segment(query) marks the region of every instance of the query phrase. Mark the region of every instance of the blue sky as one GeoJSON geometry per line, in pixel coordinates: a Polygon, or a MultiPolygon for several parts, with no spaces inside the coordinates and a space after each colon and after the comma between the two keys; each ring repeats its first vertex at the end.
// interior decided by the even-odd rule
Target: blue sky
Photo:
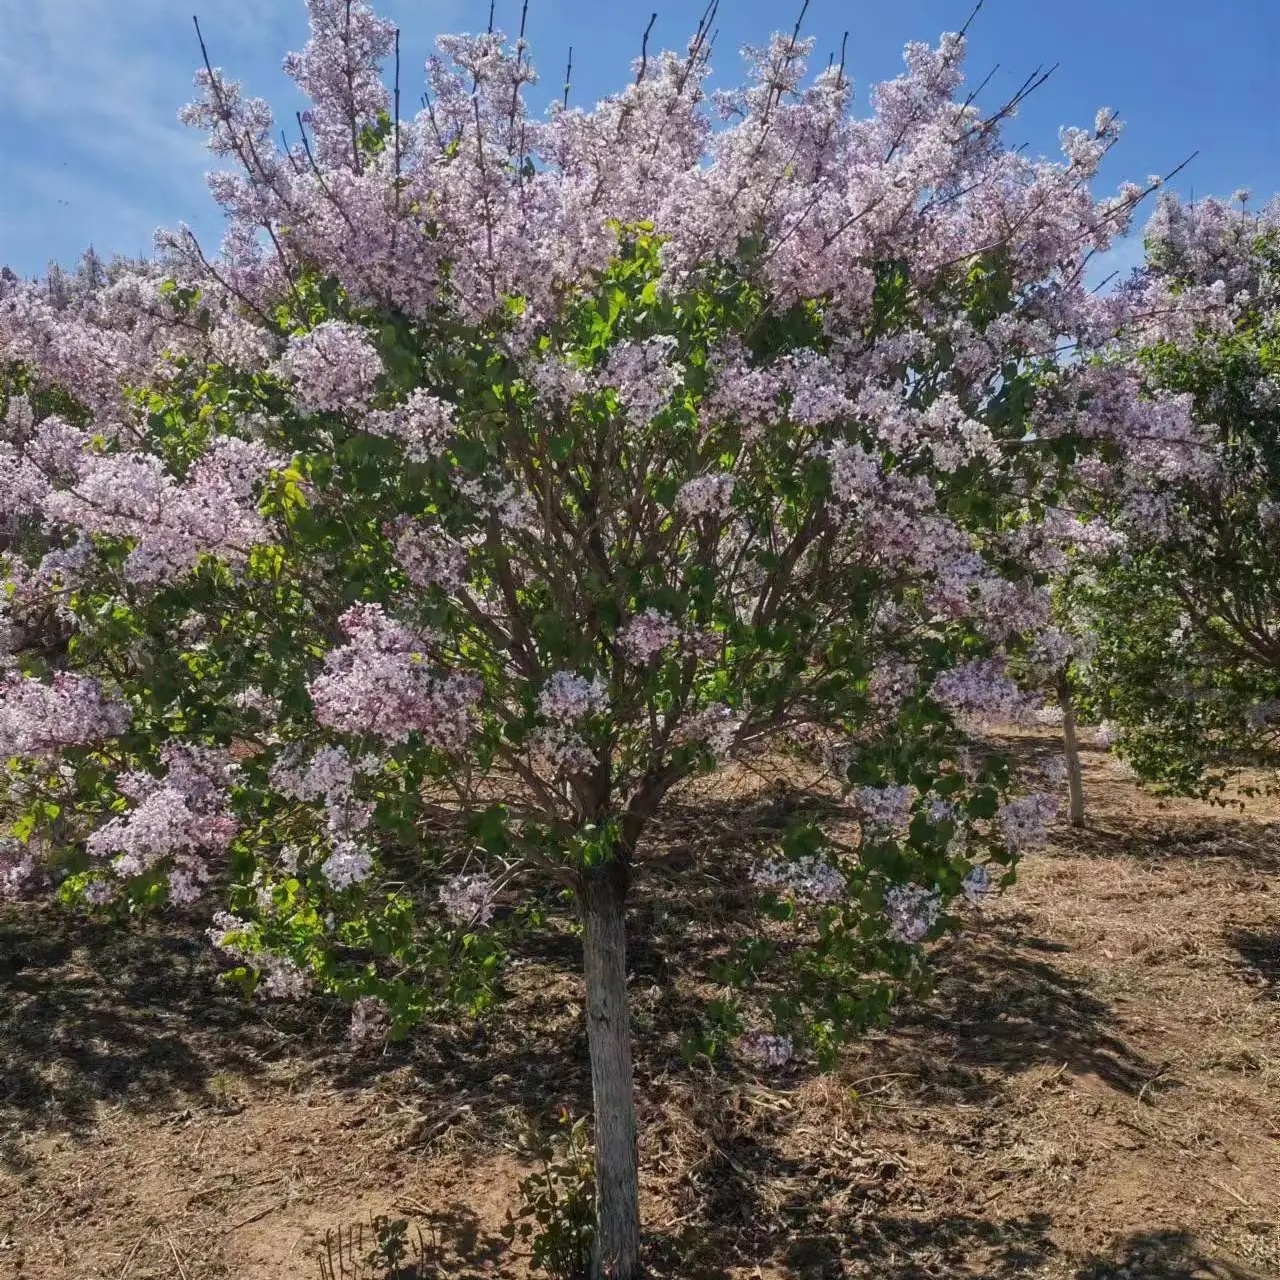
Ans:
{"type": "MultiPolygon", "coordinates": [[[[306,40],[303,0],[0,0],[0,260],[31,276],[53,258],[70,264],[90,241],[102,254],[148,252],[154,228],[186,220],[209,245],[218,240],[221,222],[202,181],[210,160],[199,134],[177,123],[199,56],[190,15],[198,11],[215,63],[274,104],[283,121],[301,104],[280,67],[281,56],[306,40]]],[[[1183,192],[1224,194],[1249,186],[1260,202],[1279,190],[1280,3],[1260,0],[987,0],[970,34],[969,75],[975,83],[999,64],[980,101],[994,107],[1037,65],[1061,64],[1009,128],[1007,136],[1038,154],[1055,154],[1060,124],[1091,125],[1097,107],[1115,107],[1128,124],[1120,145],[1108,160],[1097,189],[1167,171],[1196,149],[1200,154],[1174,184],[1183,192]]],[[[567,50],[574,49],[572,102],[588,105],[623,83],[652,8],[661,6],[650,47],[682,47],[697,21],[698,5],[647,0],[531,0],[527,32],[543,81],[536,92],[540,106],[560,93],[567,50]]],[[[963,24],[973,0],[811,0],[804,30],[819,41],[813,63],[821,65],[849,26],[849,64],[863,106],[870,84],[898,73],[904,41],[927,40],[963,24]]],[[[406,103],[421,90],[421,65],[438,32],[483,29],[489,0],[383,0],[374,7],[401,25],[406,103]]],[[[792,26],[799,7],[753,0],[722,0],[715,77],[724,84],[739,76],[738,47],[792,26]]],[[[1129,267],[1141,252],[1134,241],[1115,249],[1100,270],[1129,267]]],[[[498,0],[497,24],[511,33],[519,25],[519,0],[498,0]]]]}

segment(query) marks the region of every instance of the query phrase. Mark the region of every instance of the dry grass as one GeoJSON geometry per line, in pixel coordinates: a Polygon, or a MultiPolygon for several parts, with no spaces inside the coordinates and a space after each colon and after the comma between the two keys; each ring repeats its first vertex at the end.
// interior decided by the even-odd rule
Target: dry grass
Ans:
{"type": "MultiPolygon", "coordinates": [[[[741,773],[711,794],[688,793],[667,821],[662,863],[636,914],[648,940],[633,953],[646,1213],[656,1274],[684,1280],[928,1280],[932,1277],[1179,1280],[1280,1278],[1280,836],[1263,806],[1243,815],[1143,796],[1109,758],[1088,753],[1091,826],[1028,862],[1019,885],[964,934],[937,949],[938,991],[852,1050],[833,1076],[798,1072],[767,1079],[682,1065],[677,1043],[699,993],[701,965],[730,939],[745,901],[732,858],[771,837],[788,802],[768,779],[741,773]]],[[[177,921],[128,933],[68,925],[57,916],[9,912],[0,930],[0,1275],[85,1280],[313,1280],[326,1230],[396,1211],[422,1226],[444,1276],[523,1276],[498,1234],[523,1169],[514,1147],[527,1118],[587,1104],[588,1080],[573,940],[555,936],[511,973],[512,1000],[496,1025],[426,1029],[410,1046],[370,1063],[350,1058],[338,1009],[248,1010],[216,987],[193,925],[177,921]]],[[[1053,744],[1029,735],[1014,744],[1030,759],[1053,744]]]]}

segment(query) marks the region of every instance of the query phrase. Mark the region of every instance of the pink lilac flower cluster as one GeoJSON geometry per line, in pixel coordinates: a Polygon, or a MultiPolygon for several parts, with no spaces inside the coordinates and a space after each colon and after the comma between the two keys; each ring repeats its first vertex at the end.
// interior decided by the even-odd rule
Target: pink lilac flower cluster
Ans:
{"type": "Polygon", "coordinates": [[[592,715],[600,714],[608,707],[608,695],[598,676],[589,680],[578,673],[559,671],[552,674],[538,696],[537,707],[539,713],[555,723],[576,723],[592,715]]]}
{"type": "Polygon", "coordinates": [[[514,481],[458,476],[454,481],[454,490],[461,497],[466,499],[487,516],[493,517],[501,528],[514,532],[536,532],[538,528],[538,510],[531,496],[514,481]]]}
{"type": "Polygon", "coordinates": [[[272,766],[269,776],[273,787],[282,794],[306,802],[323,801],[326,815],[330,852],[320,865],[321,873],[335,889],[341,890],[367,880],[373,871],[374,857],[371,850],[354,839],[355,834],[367,827],[372,816],[372,806],[355,798],[354,789],[357,773],[366,771],[361,762],[353,762],[344,747],[327,745],[315,753],[304,769],[301,764],[301,753],[296,745],[285,750],[272,766]]]}
{"type": "Polygon", "coordinates": [[[181,906],[196,901],[209,878],[210,859],[223,852],[240,828],[229,807],[229,792],[238,768],[223,750],[191,744],[170,743],[161,754],[167,772],[163,778],[139,771],[122,774],[116,782],[121,793],[134,802],[131,810],[110,820],[91,834],[86,846],[90,856],[100,860],[113,856],[110,868],[119,879],[130,879],[165,864],[171,900],[181,906]]]}
{"type": "Polygon", "coordinates": [[[333,888],[340,891],[365,881],[371,876],[374,866],[373,854],[368,848],[349,838],[341,837],[333,841],[332,850],[321,865],[321,872],[333,888]]]}
{"type": "Polygon", "coordinates": [[[213,553],[233,563],[243,561],[254,546],[269,539],[268,528],[252,501],[252,486],[280,461],[259,443],[224,436],[216,441],[181,482],[168,475],[160,459],[150,454],[124,452],[90,457],[72,488],[51,491],[42,506],[47,518],[86,533],[96,533],[138,540],[125,565],[126,577],[142,585],[167,581],[190,570],[202,553],[213,553]]]}
{"type": "Polygon", "coordinates": [[[440,886],[438,897],[446,915],[459,924],[470,926],[484,926],[491,922],[494,909],[494,883],[488,876],[481,874],[464,874],[449,878],[440,886]]]}
{"type": "Polygon", "coordinates": [[[681,628],[668,616],[651,607],[630,619],[618,633],[617,640],[620,650],[627,659],[639,665],[646,665],[663,651],[679,642],[684,634],[681,628]]]}
{"type": "Polygon", "coordinates": [[[38,874],[36,858],[28,847],[15,839],[5,838],[0,840],[0,902],[15,899],[34,882],[38,874]]]}
{"type": "Polygon", "coordinates": [[[834,902],[842,900],[847,896],[848,888],[844,875],[835,867],[819,857],[810,855],[796,859],[771,859],[752,869],[751,879],[757,886],[817,902],[834,902]]]}
{"type": "Polygon", "coordinates": [[[380,112],[389,108],[388,93],[376,68],[395,46],[395,24],[377,17],[366,0],[306,0],[312,35],[304,49],[285,58],[284,69],[313,103],[302,119],[315,135],[314,150],[320,164],[361,167],[356,141],[362,128],[375,123],[380,112]]]}
{"type": "Polygon", "coordinates": [[[723,703],[712,703],[695,713],[679,724],[674,735],[674,740],[679,744],[696,743],[705,745],[715,761],[723,763],[731,757],[743,724],[743,716],[723,703]]]}
{"type": "Polygon", "coordinates": [[[1053,756],[1044,760],[1041,765],[1041,773],[1047,783],[1054,786],[1060,785],[1067,777],[1067,764],[1064,756],[1053,756]]]}
{"type": "Polygon", "coordinates": [[[111,698],[95,679],[64,672],[55,673],[50,682],[8,671],[0,680],[0,756],[48,756],[70,746],[91,745],[117,737],[127,729],[132,715],[129,707],[111,698]]]}
{"type": "Polygon", "coordinates": [[[679,489],[675,501],[676,509],[682,514],[691,518],[707,517],[721,520],[728,514],[736,478],[728,473],[708,473],[688,481],[679,489]]]}
{"type": "Polygon", "coordinates": [[[661,411],[673,392],[683,381],[683,371],[670,360],[675,344],[675,338],[663,337],[639,343],[621,342],[611,348],[605,365],[598,375],[600,385],[613,388],[630,419],[639,426],[645,425],[661,411]]]}
{"type": "Polygon", "coordinates": [[[415,462],[425,462],[438,458],[454,422],[454,406],[421,388],[417,388],[402,404],[390,409],[372,411],[363,419],[362,428],[370,434],[397,440],[403,444],[406,458],[415,462]]]}
{"type": "Polygon", "coordinates": [[[536,728],[528,739],[530,761],[537,772],[554,780],[583,774],[592,770],[597,765],[597,755],[582,736],[565,725],[550,725],[536,728]]]}
{"type": "Polygon", "coordinates": [[[1029,665],[1046,679],[1053,679],[1074,659],[1085,657],[1087,650],[1086,642],[1060,629],[1048,628],[1038,633],[1028,655],[1029,665]]]}
{"type": "Polygon", "coordinates": [[[206,936],[215,948],[256,970],[261,978],[255,993],[269,997],[283,999],[302,999],[312,988],[311,976],[286,957],[250,946],[245,940],[246,935],[252,936],[253,929],[249,922],[228,912],[220,911],[215,914],[213,926],[208,930],[206,936]]]}
{"type": "Polygon", "coordinates": [[[884,907],[890,934],[897,942],[912,944],[922,941],[936,923],[941,913],[941,898],[937,891],[913,884],[892,886],[884,895],[884,907]]]}
{"type": "Polygon", "coordinates": [[[327,319],[308,332],[293,338],[280,361],[281,374],[292,383],[295,397],[300,407],[313,412],[359,410],[366,408],[372,399],[378,379],[383,372],[382,360],[360,326],[327,319]]]}
{"type": "Polygon", "coordinates": [[[786,1064],[794,1056],[794,1042],[790,1036],[761,1032],[751,1032],[740,1036],[735,1043],[736,1050],[746,1059],[758,1067],[776,1069],[786,1064]]]}
{"type": "Polygon", "coordinates": [[[440,529],[408,517],[401,517],[383,530],[394,539],[394,556],[411,584],[422,588],[439,587],[447,593],[454,592],[465,586],[467,579],[467,553],[465,547],[440,529]]]}
{"type": "Polygon", "coordinates": [[[935,679],[931,688],[932,696],[952,714],[982,722],[996,721],[1015,722],[1028,718],[1035,699],[1022,691],[1007,672],[1006,664],[1000,659],[979,659],[942,673],[935,679]]]}
{"type": "Polygon", "coordinates": [[[1094,735],[1094,741],[1095,745],[1105,750],[1114,745],[1117,736],[1115,728],[1110,722],[1104,721],[1095,728],[1094,735]]]}
{"type": "Polygon", "coordinates": [[[597,754],[574,726],[590,716],[599,714],[608,708],[608,694],[598,676],[590,680],[577,673],[562,671],[552,674],[539,694],[536,703],[537,710],[549,723],[536,729],[529,737],[530,760],[536,770],[554,780],[591,771],[597,765],[597,754]]]}
{"type": "Polygon", "coordinates": [[[990,868],[982,864],[976,864],[966,873],[961,886],[962,894],[969,903],[974,904],[981,903],[995,893],[996,887],[990,868]]]}
{"type": "Polygon", "coordinates": [[[891,718],[895,716],[915,688],[917,680],[917,668],[912,664],[894,656],[878,659],[873,668],[868,687],[868,692],[872,705],[884,715],[891,718]]]}
{"type": "Polygon", "coordinates": [[[892,785],[881,787],[864,786],[856,789],[853,794],[854,801],[862,815],[864,826],[869,832],[879,836],[900,836],[904,834],[910,822],[912,810],[917,794],[914,787],[902,785],[892,785]]]}
{"type": "Polygon", "coordinates": [[[379,605],[356,605],[345,612],[339,621],[350,642],[331,651],[325,658],[324,673],[313,680],[309,687],[316,718],[323,725],[344,732],[372,735],[387,742],[404,742],[415,732],[429,745],[447,750],[459,750],[468,742],[474,729],[473,710],[482,690],[478,679],[455,673],[436,675],[420,642],[405,626],[387,617],[379,605]]]}
{"type": "Polygon", "coordinates": [[[1059,802],[1051,795],[1040,793],[1032,793],[1007,802],[999,808],[997,816],[1006,846],[1013,852],[1041,846],[1046,842],[1048,826],[1058,814],[1059,802]]]}

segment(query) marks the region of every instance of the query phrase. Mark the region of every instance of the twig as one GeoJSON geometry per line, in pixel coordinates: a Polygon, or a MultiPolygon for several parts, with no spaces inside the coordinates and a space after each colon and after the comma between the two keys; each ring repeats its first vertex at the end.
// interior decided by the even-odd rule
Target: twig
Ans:
{"type": "Polygon", "coordinates": [[[183,1280],[189,1280],[188,1274],[185,1269],[171,1234],[166,1231],[166,1239],[180,1274],[183,1280]]]}
{"type": "Polygon", "coordinates": [[[1220,1181],[1212,1177],[1208,1177],[1208,1181],[1217,1188],[1231,1196],[1248,1209],[1255,1210],[1258,1206],[1245,1199],[1238,1193],[1220,1181]]]}
{"type": "Polygon", "coordinates": [[[959,32],[962,37],[966,35],[971,25],[978,15],[984,4],[984,0],[976,0],[974,7],[959,32]]]}
{"type": "Polygon", "coordinates": [[[287,1206],[287,1201],[283,1201],[269,1206],[226,1228],[222,1234],[228,1234],[243,1227],[251,1224],[287,1206]]]}
{"type": "Polygon", "coordinates": [[[639,84],[643,79],[647,69],[647,54],[649,37],[658,15],[656,11],[651,14],[649,22],[645,29],[642,39],[642,48],[640,64],[635,83],[639,84]]]}
{"type": "Polygon", "coordinates": [[[140,1236],[127,1258],[121,1272],[121,1280],[126,1280],[134,1259],[141,1247],[147,1237],[145,1236],[140,1236]]]}

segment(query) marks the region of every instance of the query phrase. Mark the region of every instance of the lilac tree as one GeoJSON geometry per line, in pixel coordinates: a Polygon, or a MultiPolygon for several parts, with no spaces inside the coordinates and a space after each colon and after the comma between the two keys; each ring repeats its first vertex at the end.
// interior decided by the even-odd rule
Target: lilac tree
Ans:
{"type": "MultiPolygon", "coordinates": [[[[1090,460],[1081,438],[1184,440],[1192,430],[1184,397],[1148,394],[1132,368],[1097,362],[1129,324],[1128,300],[1089,293],[1083,267],[1128,221],[1141,189],[1098,203],[1087,186],[1119,129],[1111,114],[1063,135],[1064,162],[1034,160],[1001,144],[999,122],[961,95],[962,37],[907,48],[905,75],[877,87],[863,119],[841,65],[805,81],[806,43],[791,35],[749,51],[746,87],[707,96],[709,16],[685,53],[641,58],[631,85],[593,109],[527,114],[528,50],[495,34],[441,38],[423,112],[405,120],[380,71],[398,37],[359,0],[308,0],[313,37],[285,66],[312,100],[294,146],[278,148],[269,109],[207,63],[186,117],[232,167],[209,180],[229,219],[221,252],[207,255],[187,230],[161,236],[159,259],[59,308],[37,288],[13,287],[0,304],[0,345],[23,379],[5,398],[0,474],[15,541],[6,558],[10,657],[0,700],[12,822],[2,866],[11,892],[52,877],[65,897],[101,910],[204,899],[214,881],[232,884],[210,933],[249,985],[286,998],[319,986],[355,1001],[353,1036],[399,1034],[449,999],[480,1007],[491,997],[514,902],[547,886],[571,891],[581,923],[597,1149],[596,1273],[629,1280],[640,1268],[636,1137],[626,979],[627,906],[653,818],[682,780],[752,752],[806,751],[832,764],[860,821],[857,841],[808,822],[754,871],[764,912],[794,921],[804,938],[791,995],[761,1006],[746,989],[723,1023],[758,1064],[831,1049],[921,974],[920,945],[949,925],[951,904],[995,889],[1054,812],[1046,796],[1015,795],[1008,763],[964,751],[966,721],[1024,711],[1029,701],[1010,674],[1048,642],[1050,574],[1079,530],[1057,503],[1066,475],[1090,460]],[[422,835],[442,805],[470,823],[469,853],[449,853],[422,835]],[[408,853],[437,891],[430,911],[386,871],[408,853]],[[50,617],[68,637],[51,653],[32,641],[50,617]]],[[[745,985],[768,952],[757,948],[725,972],[745,985]]]]}
{"type": "Polygon", "coordinates": [[[1280,208],[1273,204],[1254,214],[1243,194],[1230,202],[1211,198],[1189,205],[1165,197],[1146,228],[1146,263],[1125,286],[1134,306],[1153,295],[1216,299],[1216,306],[1179,322],[1136,330],[1129,361],[1149,386],[1185,396],[1204,427],[1195,453],[1133,478],[1124,465],[1113,469],[1111,486],[1093,496],[1094,508],[1108,520],[1112,549],[1101,561],[1071,575],[1068,596],[1078,627],[1091,642],[1091,655],[1082,672],[1091,709],[1115,723],[1118,748],[1144,779],[1184,792],[1214,794],[1243,769],[1260,767],[1273,773],[1280,760],[1277,726],[1280,707],[1280,602],[1274,569],[1280,541],[1280,398],[1277,394],[1280,208]]]}

